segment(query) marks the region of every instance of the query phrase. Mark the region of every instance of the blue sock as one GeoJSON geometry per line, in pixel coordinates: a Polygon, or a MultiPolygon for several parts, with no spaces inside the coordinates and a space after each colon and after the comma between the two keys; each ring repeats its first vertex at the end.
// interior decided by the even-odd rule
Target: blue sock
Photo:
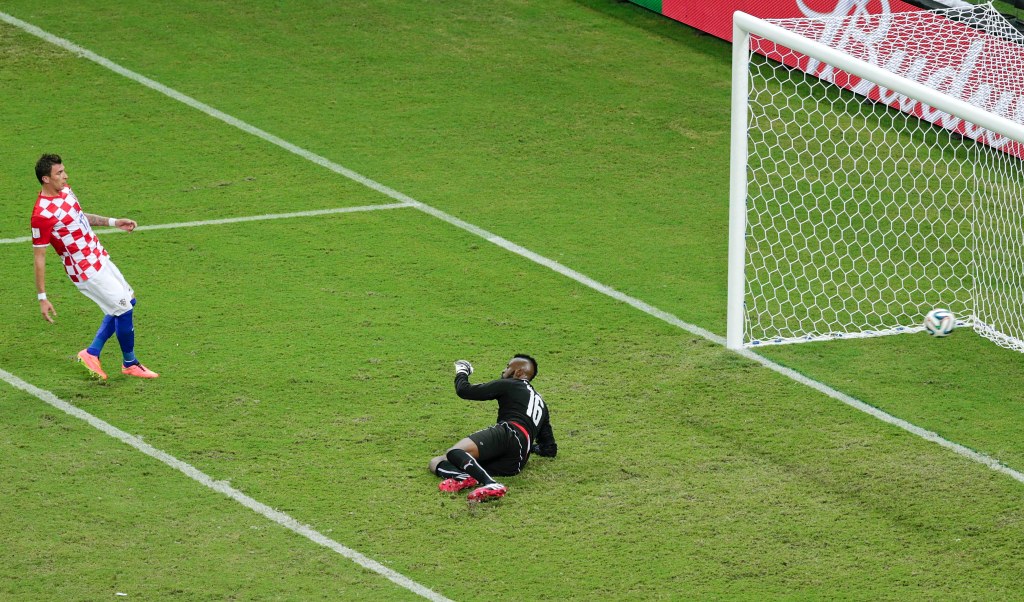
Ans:
{"type": "Polygon", "coordinates": [[[87,349],[88,353],[98,357],[101,353],[103,347],[107,341],[115,333],[115,317],[111,315],[105,315],[93,341],[87,349]]]}
{"type": "Polygon", "coordinates": [[[116,316],[114,320],[117,337],[122,351],[125,366],[130,366],[139,363],[134,354],[134,340],[133,309],[121,315],[116,316]]]}

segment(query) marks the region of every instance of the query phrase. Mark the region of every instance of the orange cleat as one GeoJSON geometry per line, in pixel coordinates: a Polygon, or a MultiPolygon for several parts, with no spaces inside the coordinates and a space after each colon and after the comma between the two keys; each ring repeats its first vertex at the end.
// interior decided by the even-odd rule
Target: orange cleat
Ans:
{"type": "Polygon", "coordinates": [[[106,380],[108,378],[106,373],[102,369],[99,357],[89,354],[87,349],[84,349],[77,354],[78,359],[89,371],[92,375],[102,380],[106,380]]]}
{"type": "Polygon", "coordinates": [[[135,364],[131,366],[122,366],[122,374],[142,378],[151,379],[156,378],[160,375],[148,369],[141,364],[135,364]]]}
{"type": "Polygon", "coordinates": [[[472,491],[467,498],[469,502],[482,502],[503,497],[507,493],[507,488],[503,485],[499,483],[492,484],[480,487],[472,491]]]}

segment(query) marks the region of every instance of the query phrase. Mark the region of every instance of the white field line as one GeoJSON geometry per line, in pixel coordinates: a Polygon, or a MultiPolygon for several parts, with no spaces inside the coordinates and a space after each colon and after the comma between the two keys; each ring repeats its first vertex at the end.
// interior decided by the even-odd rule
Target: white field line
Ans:
{"type": "MultiPolygon", "coordinates": [[[[237,128],[245,131],[405,204],[411,205],[426,213],[482,238],[507,250],[537,263],[590,288],[695,335],[724,346],[725,338],[697,326],[686,322],[673,315],[598,282],[582,274],[476,226],[416,200],[327,159],[295,145],[114,63],[65,39],[57,37],[32,25],[0,12],[0,19],[157,91],[237,128]]],[[[938,444],[969,460],[980,463],[1024,484],[1024,474],[1006,466],[995,459],[948,440],[937,434],[895,417],[820,382],[802,375],[749,350],[741,350],[736,353],[780,374],[812,388],[853,408],[924,439],[938,444]]]]}
{"type": "Polygon", "coordinates": [[[338,553],[356,563],[427,599],[437,602],[452,602],[448,599],[391,569],[327,537],[311,527],[244,494],[225,481],[218,481],[192,466],[150,445],[137,436],[131,435],[92,415],[60,399],[50,392],[37,387],[0,368],[0,378],[19,389],[74,417],[81,419],[100,431],[183,473],[190,478],[213,490],[222,494],[274,522],[298,534],[338,553]]]}
{"type": "MultiPolygon", "coordinates": [[[[369,211],[413,207],[412,203],[398,203],[314,210],[287,213],[259,215],[185,222],[137,226],[136,231],[182,228],[236,223],[243,222],[295,218],[369,211]]],[[[15,238],[0,239],[0,244],[10,244],[31,242],[31,237],[19,237],[15,238]]],[[[95,230],[99,233],[122,233],[125,231],[115,228],[95,230]]]]}

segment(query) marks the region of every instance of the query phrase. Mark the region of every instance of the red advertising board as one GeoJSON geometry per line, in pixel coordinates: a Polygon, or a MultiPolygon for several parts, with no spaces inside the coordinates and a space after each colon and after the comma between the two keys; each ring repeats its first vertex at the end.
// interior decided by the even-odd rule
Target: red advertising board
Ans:
{"type": "MultiPolygon", "coordinates": [[[[989,7],[979,7],[1005,23],[1005,31],[995,36],[937,13],[932,13],[898,0],[708,0],[704,2],[689,0],[662,0],[661,11],[664,15],[729,41],[732,37],[732,16],[737,9],[762,19],[802,19],[780,25],[869,62],[1019,123],[1024,121],[1024,38],[989,7]],[[822,17],[845,18],[841,24],[807,20],[822,17]]],[[[796,55],[754,36],[751,41],[751,49],[867,97],[1018,157],[1024,158],[1024,146],[945,113],[802,55],[796,55]]]]}
{"type": "MultiPolygon", "coordinates": [[[[845,53],[893,72],[1018,123],[1024,122],[1024,82],[1020,76],[1024,62],[1024,50],[1019,42],[1022,38],[1008,27],[999,35],[993,35],[938,13],[922,11],[897,16],[863,15],[842,21],[842,26],[820,20],[789,21],[784,27],[807,38],[821,41],[842,49],[845,53]]],[[[1017,142],[885,88],[752,35],[751,50],[792,66],[861,95],[1018,157],[1024,157],[1024,147],[1017,142]]]]}
{"type": "Polygon", "coordinates": [[[922,10],[899,0],[793,0],[707,0],[698,2],[693,0],[663,0],[661,13],[666,16],[728,41],[732,40],[732,14],[738,10],[765,19],[831,16],[846,16],[856,14],[876,14],[922,10]]]}

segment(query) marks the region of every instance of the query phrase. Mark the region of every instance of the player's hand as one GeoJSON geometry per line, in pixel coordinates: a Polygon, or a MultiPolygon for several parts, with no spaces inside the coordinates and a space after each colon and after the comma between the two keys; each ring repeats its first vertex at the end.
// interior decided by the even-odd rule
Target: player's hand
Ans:
{"type": "Polygon", "coordinates": [[[57,315],[56,311],[52,304],[49,300],[44,299],[39,301],[40,305],[40,310],[44,319],[51,323],[54,323],[54,319],[57,315]]]}
{"type": "Polygon", "coordinates": [[[124,218],[120,218],[115,221],[115,227],[116,227],[127,232],[131,232],[137,227],[137,223],[133,220],[124,218]]]}
{"type": "Polygon", "coordinates": [[[551,443],[546,445],[542,445],[536,442],[531,449],[531,453],[547,457],[555,457],[557,454],[557,443],[551,443]]]}
{"type": "Polygon", "coordinates": [[[471,375],[473,372],[473,368],[470,362],[463,360],[459,360],[454,363],[455,371],[456,375],[461,374],[471,375]]]}

